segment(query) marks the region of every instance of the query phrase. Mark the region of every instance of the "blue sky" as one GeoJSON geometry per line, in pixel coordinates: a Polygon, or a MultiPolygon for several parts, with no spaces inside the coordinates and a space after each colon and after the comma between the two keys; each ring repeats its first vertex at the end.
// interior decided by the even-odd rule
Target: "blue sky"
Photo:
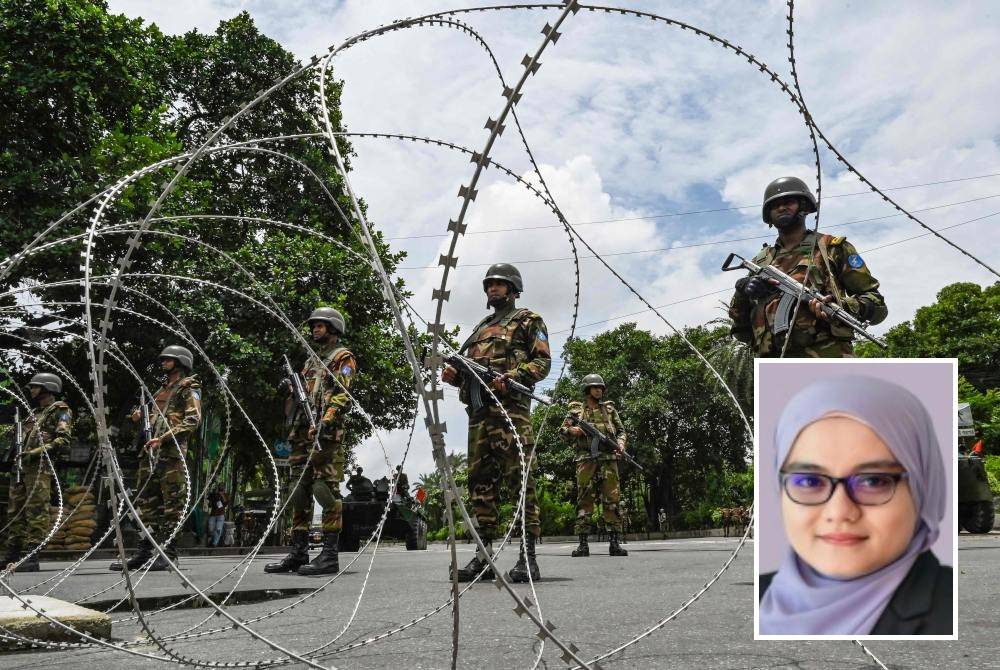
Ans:
{"type": "MultiPolygon", "coordinates": [[[[768,180],[791,173],[815,184],[815,169],[806,126],[785,96],[747,62],[693,34],[650,21],[583,11],[565,22],[559,42],[547,51],[517,108],[528,139],[559,205],[572,223],[751,205],[739,210],[579,226],[580,233],[603,254],[686,245],[673,251],[608,257],[657,306],[716,291],[722,292],[666,308],[663,313],[678,326],[700,324],[720,315],[734,278],[717,270],[729,251],[752,254],[763,240],[690,247],[710,241],[769,235],[755,207],[768,180]]],[[[936,3],[849,3],[809,2],[796,8],[797,63],[806,100],[822,131],[877,185],[889,187],[1000,173],[1000,119],[991,102],[1000,99],[1000,71],[984,65],[1000,40],[993,2],[936,3]]],[[[342,110],[349,130],[397,132],[441,138],[478,150],[486,140],[485,119],[496,116],[503,102],[496,73],[482,49],[459,31],[436,27],[397,32],[356,45],[334,61],[335,74],[346,81],[342,110]]],[[[485,2],[226,2],[179,0],[169,3],[111,0],[110,9],[156,22],[164,31],[213,30],[218,21],[247,9],[264,32],[304,59],[356,33],[397,18],[485,2]]],[[[391,238],[442,233],[459,209],[458,188],[473,172],[467,157],[428,146],[358,138],[352,183],[369,204],[371,220],[391,238]]],[[[925,238],[882,249],[875,248],[924,232],[902,216],[829,229],[849,236],[882,284],[891,315],[876,332],[908,319],[943,286],[958,280],[990,284],[996,278],[937,240],[925,238]]],[[[628,6],[670,16],[723,36],[765,61],[788,79],[784,2],[636,2],[628,6]]],[[[539,230],[467,235],[460,244],[446,323],[473,324],[483,314],[480,264],[503,260],[536,260],[570,255],[564,232],[548,227],[539,230]]],[[[891,192],[905,208],[918,209],[978,199],[919,215],[932,227],[946,226],[999,211],[1000,176],[891,192]]],[[[469,231],[551,226],[555,221],[534,196],[490,169],[468,220],[469,231]]],[[[491,46],[509,82],[520,76],[522,55],[538,47],[541,27],[556,16],[554,9],[463,15],[491,46]]],[[[522,303],[542,313],[553,333],[569,327],[573,291],[571,262],[523,263],[526,288],[522,303]]],[[[583,300],[579,322],[588,323],[643,309],[594,259],[581,261],[583,300]]],[[[876,195],[824,198],[821,227],[894,214],[876,195]]],[[[1000,268],[999,216],[949,230],[945,234],[1000,268]]],[[[823,194],[829,196],[867,190],[824,150],[823,194]]],[[[447,237],[393,240],[410,254],[404,267],[433,266],[447,237]]],[[[510,123],[493,157],[524,176],[530,167],[510,123]]],[[[401,270],[426,315],[440,270],[401,270]]],[[[407,471],[428,472],[432,463],[423,437],[407,471]]],[[[649,313],[629,319],[658,333],[667,328],[649,313]]],[[[461,408],[449,394],[451,425],[465,426],[461,408]]],[[[361,451],[362,464],[380,473],[375,449],[361,451]]],[[[400,453],[401,436],[385,435],[385,443],[395,456],[400,453]]],[[[460,429],[448,442],[451,449],[465,449],[460,429]]],[[[607,325],[583,328],[578,334],[589,337],[607,325]]],[[[565,334],[551,338],[558,355],[565,334]]]]}

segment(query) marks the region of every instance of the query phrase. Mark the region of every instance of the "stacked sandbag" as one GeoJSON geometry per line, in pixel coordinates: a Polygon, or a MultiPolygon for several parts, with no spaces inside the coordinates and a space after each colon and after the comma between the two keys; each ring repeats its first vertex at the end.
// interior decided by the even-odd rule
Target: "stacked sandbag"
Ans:
{"type": "MultiPolygon", "coordinates": [[[[49,550],[63,550],[65,547],[66,527],[63,523],[57,530],[50,539],[45,548],[49,550]]],[[[60,508],[57,506],[50,506],[50,526],[55,524],[60,517],[60,508]]],[[[63,507],[61,520],[65,521],[68,511],[63,507]]]]}
{"type": "Polygon", "coordinates": [[[96,515],[96,506],[94,496],[87,487],[83,486],[69,487],[65,492],[66,513],[72,512],[63,527],[65,529],[64,546],[65,550],[88,550],[91,546],[91,538],[97,526],[96,515]]]}

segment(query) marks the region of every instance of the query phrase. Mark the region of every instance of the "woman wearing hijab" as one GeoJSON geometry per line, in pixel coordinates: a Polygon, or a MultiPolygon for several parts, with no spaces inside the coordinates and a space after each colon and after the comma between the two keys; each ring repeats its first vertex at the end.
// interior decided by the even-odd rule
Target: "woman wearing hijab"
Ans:
{"type": "Polygon", "coordinates": [[[930,549],[939,533],[939,525],[946,511],[946,475],[932,421],[922,403],[906,389],[880,379],[864,377],[836,377],[817,382],[801,390],[784,409],[775,431],[776,467],[781,485],[782,520],[791,548],[777,572],[760,576],[759,632],[763,635],[949,635],[953,633],[952,568],[940,564],[930,549]]]}

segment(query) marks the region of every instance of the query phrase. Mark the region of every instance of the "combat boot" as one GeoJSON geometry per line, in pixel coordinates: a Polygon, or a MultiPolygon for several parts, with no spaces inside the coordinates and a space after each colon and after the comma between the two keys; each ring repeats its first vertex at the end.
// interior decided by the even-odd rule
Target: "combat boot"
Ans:
{"type": "Polygon", "coordinates": [[[621,547],[619,543],[619,533],[613,530],[609,535],[609,556],[628,556],[628,551],[621,547]]]}
{"type": "MultiPolygon", "coordinates": [[[[493,580],[495,577],[495,573],[484,556],[483,556],[478,549],[472,560],[463,568],[457,569],[457,582],[471,582],[485,569],[482,580],[493,580]]],[[[484,541],[484,545],[491,556],[493,554],[492,545],[492,541],[484,541]]]]}
{"type": "Polygon", "coordinates": [[[309,534],[307,530],[293,530],[292,535],[292,548],[289,554],[288,554],[278,562],[266,564],[263,569],[267,573],[280,573],[297,572],[300,567],[309,563],[309,543],[308,538],[309,534]]]}
{"type": "Polygon", "coordinates": [[[535,547],[536,539],[533,534],[529,534],[522,540],[519,558],[516,564],[508,573],[509,579],[513,582],[529,582],[529,570],[530,572],[530,581],[537,581],[540,577],[540,572],[536,560],[535,547]]]}
{"type": "MultiPolygon", "coordinates": [[[[177,566],[178,560],[178,553],[172,539],[161,546],[167,558],[177,566]]],[[[165,559],[163,555],[158,553],[155,560],[148,571],[165,571],[170,569],[170,565],[165,559]]]]}
{"type": "MultiPolygon", "coordinates": [[[[149,560],[153,557],[153,550],[151,542],[143,536],[138,542],[136,550],[131,557],[127,559],[125,564],[128,570],[131,571],[139,569],[149,560]]],[[[119,572],[123,569],[120,561],[114,561],[109,566],[109,570],[119,572]]]]}
{"type": "Polygon", "coordinates": [[[3,560],[3,567],[17,562],[20,557],[21,544],[19,540],[14,540],[9,543],[5,557],[3,560]]]}
{"type": "Polygon", "coordinates": [[[589,552],[588,535],[586,534],[579,534],[579,544],[577,548],[572,551],[572,557],[587,557],[591,554],[589,552]]]}
{"type": "Polygon", "coordinates": [[[332,532],[324,532],[324,537],[323,548],[320,554],[309,563],[298,568],[297,574],[304,576],[309,576],[329,574],[337,574],[339,570],[338,550],[339,532],[334,531],[332,532]]]}

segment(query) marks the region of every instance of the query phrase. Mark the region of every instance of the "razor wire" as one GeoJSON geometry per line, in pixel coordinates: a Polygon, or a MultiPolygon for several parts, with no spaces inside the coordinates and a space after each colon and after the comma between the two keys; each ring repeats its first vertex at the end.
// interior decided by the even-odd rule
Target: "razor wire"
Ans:
{"type": "MultiPolygon", "coordinates": [[[[438,404],[443,398],[443,390],[437,387],[436,370],[442,366],[441,350],[448,347],[444,337],[443,307],[449,296],[448,279],[450,270],[457,267],[458,259],[455,253],[458,241],[467,228],[466,215],[476,196],[480,176],[489,165],[499,166],[490,157],[490,153],[504,129],[504,123],[509,115],[515,122],[524,148],[539,179],[541,190],[532,188],[536,195],[551,208],[568,234],[576,267],[576,295],[571,332],[575,329],[579,302],[579,268],[574,239],[584,245],[615,277],[691,347],[694,354],[705,364],[733,401],[749,432],[749,423],[722,377],[687,339],[682,331],[677,329],[607,262],[563,217],[546,184],[514,112],[514,106],[520,100],[525,84],[541,65],[540,57],[547,47],[555,44],[561,34],[559,30],[566,19],[584,9],[593,12],[601,11],[665,22],[671,26],[691,31],[744,58],[782,88],[803,115],[812,140],[817,170],[817,200],[821,192],[821,166],[818,151],[817,137],[867,186],[895,207],[899,213],[908,217],[994,274],[995,270],[903,209],[857,171],[821,132],[805,106],[795,65],[793,41],[793,2],[788,1],[788,46],[794,86],[794,92],[769,68],[738,46],[693,26],[647,13],[616,7],[584,6],[573,0],[560,4],[507,5],[453,10],[415,19],[407,19],[363,33],[349,39],[338,47],[332,47],[319,68],[320,57],[314,57],[309,65],[300,67],[265,90],[260,91],[254,99],[242,105],[237,113],[226,119],[196,151],[161,161],[140,171],[142,177],[170,165],[182,163],[172,178],[163,184],[161,193],[149,205],[149,212],[138,225],[120,229],[117,233],[129,235],[127,252],[118,261],[119,270],[114,274],[104,277],[92,273],[91,268],[96,241],[110,230],[101,228],[103,215],[131,179],[126,178],[75,207],[41,233],[25,248],[0,265],[0,278],[6,278],[26,257],[49,246],[44,240],[51,232],[93,203],[99,203],[86,233],[73,237],[83,242],[83,278],[79,283],[83,289],[79,304],[84,307],[84,325],[89,344],[87,354],[92,370],[95,421],[98,426],[99,448],[107,470],[112,500],[119,491],[123,497],[121,501],[155,546],[157,553],[166,558],[162,548],[156,544],[132,503],[113,452],[113,447],[108,433],[107,418],[110,409],[105,406],[103,381],[108,368],[105,357],[117,360],[112,352],[113,342],[109,336],[113,323],[113,315],[123,309],[115,303],[118,292],[131,290],[122,284],[122,279],[158,276],[154,273],[128,273],[133,254],[142,243],[141,236],[148,234],[166,234],[197,241],[190,237],[151,229],[152,225],[173,218],[156,216],[182,177],[200,157],[218,151],[232,150],[232,146],[218,147],[211,146],[224,130],[233,124],[245,110],[265,99],[290,80],[315,67],[319,75],[320,97],[328,149],[350,201],[356,229],[350,224],[352,220],[336,207],[336,198],[324,187],[325,191],[341,218],[358,237],[371,256],[370,263],[382,285],[384,298],[391,308],[406,351],[406,356],[414,374],[415,390],[423,405],[426,426],[433,446],[433,454],[452,496],[446,507],[449,518],[452,569],[457,569],[452,504],[457,508],[480,550],[484,552],[490,565],[498,576],[495,584],[499,590],[505,588],[517,604],[514,612],[520,616],[526,614],[539,631],[538,636],[542,643],[549,637],[563,652],[563,662],[577,662],[579,667],[591,667],[577,656],[578,648],[553,634],[555,626],[541,615],[540,604],[519,596],[503,578],[486,549],[462,501],[462,492],[458,489],[444,454],[444,436],[447,427],[442,423],[438,404]],[[554,26],[547,23],[542,31],[544,39],[534,54],[527,54],[522,62],[524,69],[515,87],[504,86],[503,95],[507,100],[495,121],[491,116],[485,124],[490,133],[482,152],[471,152],[476,167],[469,183],[460,187],[461,208],[457,218],[448,224],[451,238],[447,253],[442,255],[438,264],[444,267],[440,287],[434,290],[432,298],[435,303],[434,319],[426,325],[432,341],[431,353],[421,364],[409,339],[407,324],[403,321],[403,310],[412,311],[396,290],[383,266],[368,222],[353,191],[337,142],[338,137],[351,134],[333,131],[324,91],[327,71],[334,56],[345,49],[377,36],[396,30],[424,25],[448,25],[470,35],[485,48],[499,74],[499,65],[485,41],[472,28],[461,22],[443,17],[473,12],[521,9],[561,9],[554,26]],[[98,304],[90,289],[100,285],[108,287],[111,295],[98,304]],[[100,306],[104,308],[103,318],[96,322],[91,312],[100,306]],[[429,389],[422,384],[422,372],[431,372],[429,389]]],[[[315,667],[320,667],[310,660],[383,639],[392,633],[384,634],[334,651],[317,654],[341,637],[351,622],[330,642],[302,655],[290,652],[227,613],[224,606],[213,604],[216,614],[224,616],[234,625],[219,630],[239,629],[285,656],[267,661],[232,663],[217,663],[190,658],[168,649],[165,643],[172,636],[157,636],[149,626],[137,601],[134,588],[126,569],[124,580],[136,616],[148,639],[168,656],[156,656],[128,650],[124,644],[119,645],[99,640],[77,631],[79,636],[94,644],[160,660],[194,664],[203,667],[264,667],[281,664],[293,660],[315,667]]],[[[730,565],[746,541],[753,523],[752,518],[737,547],[723,565],[696,594],[654,627],[620,646],[589,661],[595,663],[628,647],[661,628],[703,595],[730,565]]],[[[517,518],[520,523],[522,537],[526,535],[524,502],[532,452],[525,461],[525,449],[516,430],[514,430],[522,466],[517,518]]],[[[453,606],[453,628],[452,667],[456,666],[458,651],[458,584],[453,582],[453,598],[432,612],[438,612],[449,604],[453,606]]],[[[367,542],[376,542],[364,583],[368,582],[381,534],[381,525],[386,521],[387,506],[377,529],[367,542]]],[[[189,589],[207,602],[212,602],[202,591],[171,566],[189,589]]],[[[118,505],[114,505],[114,526],[120,555],[123,550],[120,533],[118,505]]],[[[276,155],[282,153],[249,145],[266,140],[245,142],[244,150],[269,152],[276,155]]],[[[4,583],[4,588],[27,607],[34,608],[4,583]]],[[[873,661],[884,668],[880,661],[860,642],[856,642],[873,661]]],[[[196,279],[175,275],[158,275],[178,281],[191,281],[196,279]]],[[[296,333],[311,357],[315,355],[308,343],[296,333]]],[[[364,590],[363,586],[350,620],[356,615],[364,590]]],[[[248,555],[247,568],[259,549],[259,545],[248,555]]],[[[4,631],[5,637],[27,641],[27,639],[4,631]]],[[[37,612],[56,625],[60,625],[39,608],[37,612]]],[[[411,445],[416,414],[406,449],[407,454],[411,445]]],[[[285,327],[295,329],[289,320],[279,318],[285,327]]],[[[524,181],[510,170],[500,168],[519,181],[524,181]]],[[[221,284],[214,284],[215,289],[234,290],[221,284]]],[[[227,394],[233,394],[223,380],[221,385],[227,394]]],[[[273,508],[270,527],[278,520],[273,508]]],[[[512,523],[500,550],[515,527],[512,523]]],[[[513,428],[513,423],[504,410],[505,421],[513,428]]],[[[540,648],[535,663],[537,667],[544,648],[540,648]]],[[[225,217],[205,213],[204,218],[220,218],[225,217]]],[[[536,601],[537,597],[529,574],[529,583],[536,601]]],[[[232,396],[237,408],[245,414],[237,399],[232,396]]],[[[308,166],[286,155],[310,172],[308,166]]],[[[260,438],[274,468],[266,443],[260,438]]],[[[363,415],[368,424],[374,425],[369,416],[363,415]]],[[[489,394],[496,400],[490,388],[483,384],[489,394]]],[[[185,501],[185,512],[191,503],[189,499],[185,501]]],[[[275,468],[274,475],[277,487],[278,475],[275,468]]],[[[206,360],[210,360],[204,352],[199,352],[206,360]]],[[[175,218],[193,219],[192,215],[175,218]]],[[[67,631],[72,632],[72,628],[62,625],[67,631]]],[[[27,290],[46,288],[34,286],[27,290]]],[[[321,186],[322,181],[312,173],[321,186]]],[[[355,561],[364,553],[359,551],[355,561]]],[[[265,306],[255,301],[260,309],[265,306]]],[[[376,133],[371,136],[389,136],[376,133]]],[[[564,361],[560,379],[566,365],[564,361]]],[[[313,593],[319,593],[325,585],[313,593]]]]}

